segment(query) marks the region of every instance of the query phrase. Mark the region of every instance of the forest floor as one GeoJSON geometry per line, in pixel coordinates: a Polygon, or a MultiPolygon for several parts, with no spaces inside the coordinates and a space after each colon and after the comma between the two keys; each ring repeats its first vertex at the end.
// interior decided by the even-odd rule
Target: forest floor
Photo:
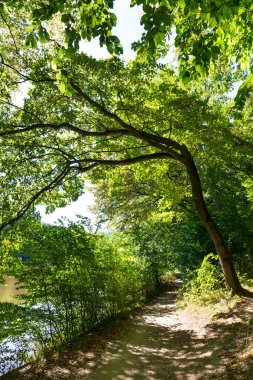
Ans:
{"type": "Polygon", "coordinates": [[[68,379],[73,380],[85,379],[90,380],[182,380],[200,379],[207,380],[211,379],[224,380],[253,380],[253,300],[245,298],[231,304],[225,303],[217,308],[194,306],[189,306],[183,309],[177,307],[175,302],[178,284],[175,284],[147,305],[126,318],[100,327],[95,331],[84,337],[80,337],[75,341],[61,354],[26,365],[0,378],[4,380],[68,379]]]}

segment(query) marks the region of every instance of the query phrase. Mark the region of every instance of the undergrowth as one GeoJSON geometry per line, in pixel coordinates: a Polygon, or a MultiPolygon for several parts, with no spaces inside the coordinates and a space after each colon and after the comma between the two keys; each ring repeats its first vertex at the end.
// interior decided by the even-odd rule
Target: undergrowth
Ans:
{"type": "Polygon", "coordinates": [[[219,264],[217,255],[210,253],[203,260],[200,267],[196,270],[190,274],[190,275],[186,280],[184,285],[179,291],[179,295],[178,299],[180,304],[185,305],[193,302],[201,304],[215,304],[221,302],[222,300],[226,302],[231,299],[232,296],[230,291],[226,288],[225,283],[224,276],[221,269],[219,264]]]}
{"type": "MultiPolygon", "coordinates": [[[[179,305],[185,306],[191,303],[197,303],[203,305],[213,305],[221,303],[227,303],[233,300],[239,300],[239,296],[232,296],[232,292],[226,287],[224,275],[220,266],[218,256],[210,252],[203,260],[199,268],[187,276],[184,284],[179,291],[178,298],[179,305]]],[[[238,276],[241,284],[247,289],[252,290],[253,286],[253,279],[249,279],[245,276],[241,276],[238,272],[238,276]]]]}

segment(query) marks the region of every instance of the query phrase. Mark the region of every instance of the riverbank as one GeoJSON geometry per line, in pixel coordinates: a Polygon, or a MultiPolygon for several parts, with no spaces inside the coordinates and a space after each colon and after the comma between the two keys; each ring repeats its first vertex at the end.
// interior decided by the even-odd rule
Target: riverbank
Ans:
{"type": "Polygon", "coordinates": [[[253,325],[252,321],[253,309],[253,300],[247,299],[242,299],[232,306],[226,305],[221,306],[217,309],[201,307],[178,309],[175,303],[177,287],[175,286],[162,294],[155,300],[136,312],[131,317],[102,326],[87,336],[78,338],[69,345],[64,352],[25,366],[2,376],[1,380],[69,379],[74,380],[84,379],[95,380],[166,380],[201,379],[252,380],[253,366],[253,350],[250,345],[252,341],[253,325]]]}

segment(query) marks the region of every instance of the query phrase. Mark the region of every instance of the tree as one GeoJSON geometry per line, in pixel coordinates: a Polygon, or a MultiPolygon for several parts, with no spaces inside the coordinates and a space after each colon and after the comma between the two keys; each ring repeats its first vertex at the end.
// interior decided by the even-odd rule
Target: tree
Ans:
{"type": "MultiPolygon", "coordinates": [[[[252,0],[226,0],[201,0],[197,1],[187,0],[154,0],[150,1],[142,0],[133,0],[129,3],[129,7],[142,6],[143,14],[140,21],[144,28],[144,32],[140,41],[133,41],[133,48],[141,55],[151,58],[160,50],[167,50],[172,33],[175,29],[176,37],[174,43],[178,51],[178,56],[181,76],[186,82],[189,78],[202,75],[219,66],[230,67],[230,71],[234,71],[236,67],[247,70],[251,65],[250,61],[253,49],[252,26],[252,0]]],[[[8,0],[0,4],[1,17],[4,23],[11,22],[16,13],[26,11],[29,16],[29,20],[25,21],[26,29],[26,46],[35,48],[38,42],[44,43],[54,39],[57,48],[67,46],[66,54],[71,55],[78,50],[81,39],[91,40],[92,38],[99,37],[101,46],[105,45],[110,53],[121,54],[123,50],[118,37],[113,34],[113,29],[117,22],[117,17],[113,12],[114,0],[90,0],[73,2],[66,0],[57,0],[46,2],[15,0],[8,0]],[[54,27],[55,23],[58,27],[57,33],[54,27]]]]}
{"type": "MultiPolygon", "coordinates": [[[[25,74],[3,61],[3,69],[12,70],[23,80],[31,82],[32,86],[23,107],[18,109],[9,102],[2,102],[1,140],[2,150],[1,164],[2,186],[1,194],[3,209],[1,229],[18,220],[36,203],[46,203],[49,209],[63,204],[78,197],[84,186],[82,174],[90,173],[90,179],[94,182],[105,175],[110,168],[115,167],[136,166],[139,173],[148,177],[155,170],[157,174],[156,184],[163,190],[163,200],[168,203],[173,201],[173,197],[183,198],[191,193],[199,218],[208,232],[213,241],[220,260],[228,287],[235,293],[248,293],[240,286],[228,248],[218,227],[210,215],[204,197],[199,172],[211,160],[242,160],[242,152],[231,132],[232,127],[231,122],[222,111],[220,103],[209,106],[207,95],[186,90],[169,69],[159,70],[133,64],[128,67],[116,59],[98,62],[81,54],[66,62],[59,59],[52,67],[50,63],[55,58],[48,53],[44,53],[40,59],[28,59],[29,74],[25,74]],[[181,182],[173,193],[173,184],[168,177],[170,170],[176,172],[181,182]]],[[[123,177],[124,171],[118,172],[123,177]]]]}
{"type": "MultiPolygon", "coordinates": [[[[180,270],[183,276],[187,271],[196,269],[205,256],[215,250],[204,228],[200,223],[190,196],[184,193],[188,183],[182,179],[182,171],[178,172],[174,166],[163,176],[173,182],[173,187],[155,173],[145,171],[142,166],[141,172],[128,168],[115,170],[105,175],[103,179],[99,181],[94,189],[96,201],[95,209],[103,220],[109,221],[113,228],[134,231],[137,244],[142,244],[141,251],[156,263],[158,258],[162,256],[161,265],[166,262],[166,256],[172,268],[174,266],[180,270]],[[166,196],[165,190],[173,194],[172,202],[166,196]],[[184,197],[177,197],[183,193],[184,197]]],[[[205,167],[199,167],[202,183],[205,193],[205,201],[213,217],[219,224],[220,231],[228,245],[237,269],[246,276],[252,277],[252,227],[253,227],[251,194],[250,189],[246,184],[252,183],[251,174],[242,177],[243,162],[231,161],[226,159],[220,160],[217,156],[211,158],[205,167]]],[[[207,156],[211,156],[211,152],[206,152],[207,156]]],[[[219,151],[219,158],[223,155],[219,151]]]]}

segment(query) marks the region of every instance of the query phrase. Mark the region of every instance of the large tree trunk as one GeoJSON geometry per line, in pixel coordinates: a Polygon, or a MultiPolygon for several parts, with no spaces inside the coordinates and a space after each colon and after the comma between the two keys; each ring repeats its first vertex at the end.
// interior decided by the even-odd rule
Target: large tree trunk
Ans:
{"type": "Polygon", "coordinates": [[[242,287],[239,280],[234,267],[230,252],[224,240],[222,235],[214,221],[212,219],[207,208],[203,195],[202,187],[199,175],[196,166],[190,153],[186,147],[184,157],[184,163],[187,169],[192,189],[193,200],[197,210],[199,218],[209,234],[215,246],[224,275],[227,286],[231,289],[234,294],[239,294],[250,295],[252,294],[242,287]]]}

